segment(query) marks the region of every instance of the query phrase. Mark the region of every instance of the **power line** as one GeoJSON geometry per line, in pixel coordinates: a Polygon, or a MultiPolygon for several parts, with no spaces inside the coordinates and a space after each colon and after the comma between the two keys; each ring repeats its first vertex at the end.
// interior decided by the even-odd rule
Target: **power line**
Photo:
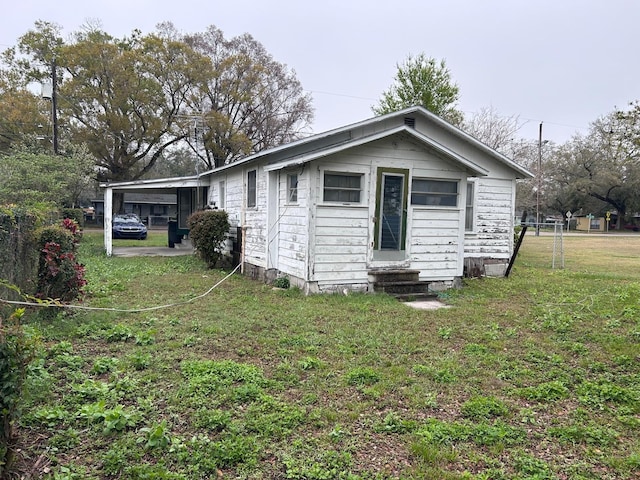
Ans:
{"type": "MultiPolygon", "coordinates": [[[[582,130],[588,130],[588,126],[573,125],[536,118],[523,117],[517,114],[509,116],[507,115],[497,115],[498,118],[505,119],[516,117],[526,121],[526,123],[531,122],[539,123],[543,121],[545,124],[582,130]]],[[[379,99],[348,94],[318,90],[304,89],[305,92],[345,98],[350,98],[359,100],[374,101],[378,101],[379,99]]],[[[469,115],[480,113],[479,111],[461,110],[460,111],[469,115]]]]}
{"type": "Polygon", "coordinates": [[[124,309],[82,306],[82,305],[63,304],[55,302],[53,303],[43,303],[20,301],[12,301],[4,299],[0,299],[0,303],[33,307],[54,308],[63,308],[79,310],[94,311],[106,311],[122,313],[137,313],[153,311],[188,304],[205,297],[232,276],[242,266],[241,262],[238,266],[208,290],[202,294],[184,301],[169,304],[150,307],[134,309],[124,309]]]}

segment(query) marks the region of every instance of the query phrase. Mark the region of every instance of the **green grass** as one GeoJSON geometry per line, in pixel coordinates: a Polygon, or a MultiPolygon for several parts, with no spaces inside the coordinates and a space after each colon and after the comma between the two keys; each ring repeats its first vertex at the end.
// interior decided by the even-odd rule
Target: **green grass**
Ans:
{"type": "MultiPolygon", "coordinates": [[[[145,240],[129,239],[113,239],[113,243],[114,247],[168,247],[168,234],[167,229],[153,229],[148,231],[148,235],[145,240]]],[[[90,228],[92,229],[85,229],[84,234],[91,238],[94,245],[102,247],[102,244],[99,245],[93,241],[98,237],[102,238],[102,229],[90,228]]]]}
{"type": "Polygon", "coordinates": [[[235,275],[201,300],[184,304],[222,279],[227,272],[207,269],[194,257],[106,258],[102,253],[100,232],[85,232],[80,256],[87,269],[87,305],[123,309],[182,303],[175,307],[133,314],[111,311],[91,311],[59,315],[55,320],[32,320],[29,327],[42,336],[42,348],[28,378],[30,389],[20,430],[23,473],[36,466],[43,478],[153,478],[162,479],[235,478],[262,479],[634,479],[640,474],[640,236],[565,236],[565,269],[551,269],[553,237],[527,236],[510,278],[466,280],[464,288],[441,295],[453,308],[430,311],[414,310],[385,295],[305,296],[297,289],[279,290],[235,275]]]}

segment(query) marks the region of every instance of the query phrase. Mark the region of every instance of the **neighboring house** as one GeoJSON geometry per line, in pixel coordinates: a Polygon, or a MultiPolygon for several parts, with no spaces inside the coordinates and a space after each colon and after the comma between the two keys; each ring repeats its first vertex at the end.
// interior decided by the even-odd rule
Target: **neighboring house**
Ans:
{"type": "MultiPolygon", "coordinates": [[[[111,204],[112,191],[140,191],[166,188],[178,192],[178,220],[183,227],[187,214],[205,204],[228,211],[231,224],[240,228],[244,271],[254,277],[267,279],[284,275],[308,293],[351,290],[370,291],[378,273],[388,271],[410,271],[434,290],[453,286],[466,271],[478,273],[503,271],[513,252],[516,181],[534,176],[524,168],[423,108],[417,107],[370,119],[267,150],[193,177],[105,185],[105,203],[111,204]]],[[[105,231],[107,254],[112,253],[108,227],[105,231]]]]}
{"type": "Polygon", "coordinates": [[[588,215],[584,216],[574,216],[573,219],[575,222],[575,231],[586,231],[603,232],[607,231],[607,220],[603,217],[599,217],[592,215],[588,215]]]}
{"type": "MultiPolygon", "coordinates": [[[[177,217],[177,199],[175,193],[125,193],[124,198],[124,213],[135,213],[150,227],[159,226],[157,227],[167,226],[168,219],[177,217]]],[[[99,224],[103,223],[104,213],[104,200],[96,200],[91,201],[94,209],[92,217],[89,221],[99,224]]]]}

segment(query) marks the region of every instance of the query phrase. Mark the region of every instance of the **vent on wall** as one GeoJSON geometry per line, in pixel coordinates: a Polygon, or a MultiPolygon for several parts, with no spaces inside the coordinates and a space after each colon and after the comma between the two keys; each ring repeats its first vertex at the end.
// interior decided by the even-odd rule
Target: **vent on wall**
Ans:
{"type": "Polygon", "coordinates": [[[415,128],[415,118],[411,117],[405,117],[404,120],[404,124],[409,127],[411,128],[415,128]]]}

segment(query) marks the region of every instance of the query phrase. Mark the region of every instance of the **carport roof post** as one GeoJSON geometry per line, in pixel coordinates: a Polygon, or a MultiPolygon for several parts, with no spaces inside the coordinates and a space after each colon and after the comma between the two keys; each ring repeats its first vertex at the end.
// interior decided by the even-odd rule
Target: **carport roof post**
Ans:
{"type": "Polygon", "coordinates": [[[112,225],[113,207],[113,191],[112,187],[106,187],[104,194],[104,242],[106,254],[108,256],[112,256],[113,250],[112,225]]]}

